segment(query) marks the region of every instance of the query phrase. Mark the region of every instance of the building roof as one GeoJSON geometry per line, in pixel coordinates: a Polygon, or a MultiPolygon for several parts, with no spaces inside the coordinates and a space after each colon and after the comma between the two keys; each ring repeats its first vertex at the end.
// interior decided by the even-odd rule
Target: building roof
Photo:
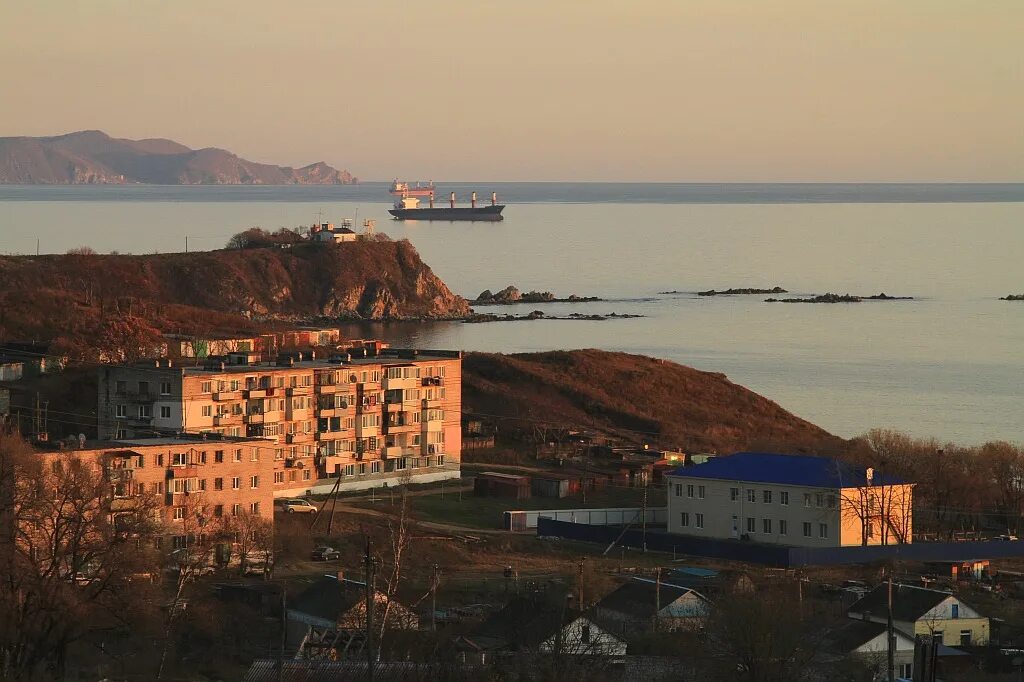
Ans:
{"type": "MultiPolygon", "coordinates": [[[[827,648],[836,653],[847,655],[887,631],[887,624],[861,620],[849,620],[829,632],[825,639],[827,648]]],[[[897,630],[896,637],[908,640],[913,647],[913,640],[903,633],[897,630]]]]}
{"type": "MultiPolygon", "coordinates": [[[[915,622],[929,611],[953,595],[951,593],[903,584],[894,584],[892,593],[893,603],[893,620],[907,622],[915,622]]],[[[847,613],[869,613],[875,616],[883,616],[887,614],[888,602],[888,585],[882,584],[850,606],[847,613]]]]}
{"type": "Polygon", "coordinates": [[[607,595],[596,604],[597,608],[622,614],[632,617],[645,619],[654,617],[656,604],[660,600],[661,609],[679,598],[691,593],[699,598],[703,598],[696,592],[687,588],[671,584],[661,583],[659,597],[657,583],[653,581],[634,579],[622,585],[607,595]]]}
{"type": "Polygon", "coordinates": [[[336,576],[323,575],[294,599],[288,599],[288,609],[337,624],[339,618],[365,599],[365,585],[345,580],[339,581],[336,576]]]}
{"type": "Polygon", "coordinates": [[[568,606],[566,599],[542,594],[515,597],[499,611],[490,617],[464,639],[477,648],[487,650],[503,649],[510,650],[535,649],[581,615],[579,611],[568,606]]]}
{"type": "MultiPolygon", "coordinates": [[[[825,488],[863,487],[867,485],[865,468],[835,459],[813,456],[769,453],[741,452],[729,456],[713,458],[705,463],[676,469],[668,475],[691,478],[766,483],[825,488]]],[[[892,485],[906,483],[899,479],[874,472],[872,485],[892,485]]]]}

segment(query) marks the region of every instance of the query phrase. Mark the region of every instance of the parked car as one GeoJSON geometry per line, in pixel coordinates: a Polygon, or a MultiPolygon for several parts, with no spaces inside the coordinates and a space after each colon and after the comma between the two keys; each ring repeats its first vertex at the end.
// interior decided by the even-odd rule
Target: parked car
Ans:
{"type": "Polygon", "coordinates": [[[1019,538],[1015,535],[1011,534],[1001,534],[1003,535],[996,536],[993,540],[1002,541],[1018,541],[1019,538]]]}
{"type": "Polygon", "coordinates": [[[315,548],[312,552],[311,558],[315,561],[324,561],[337,560],[341,558],[340,551],[330,547],[325,546],[321,546],[315,548]]]}
{"type": "Polygon", "coordinates": [[[293,498],[291,499],[285,499],[277,500],[275,503],[279,510],[288,513],[314,513],[318,511],[317,507],[307,500],[299,498],[293,498]]]}

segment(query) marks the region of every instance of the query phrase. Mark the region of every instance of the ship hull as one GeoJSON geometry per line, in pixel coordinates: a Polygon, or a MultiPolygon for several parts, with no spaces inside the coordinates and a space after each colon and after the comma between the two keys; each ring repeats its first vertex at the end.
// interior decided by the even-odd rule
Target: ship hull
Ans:
{"type": "Polygon", "coordinates": [[[400,208],[390,209],[389,212],[396,220],[454,221],[503,221],[502,211],[505,205],[489,205],[478,207],[462,207],[408,208],[404,209],[400,208]]]}

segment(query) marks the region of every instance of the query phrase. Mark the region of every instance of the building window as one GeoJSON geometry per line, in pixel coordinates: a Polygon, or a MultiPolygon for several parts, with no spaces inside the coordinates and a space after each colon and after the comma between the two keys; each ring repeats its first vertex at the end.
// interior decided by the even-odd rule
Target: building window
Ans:
{"type": "Polygon", "coordinates": [[[303,480],[307,481],[311,480],[311,470],[309,469],[304,469],[303,472],[303,480]]]}
{"type": "Polygon", "coordinates": [[[831,509],[836,507],[836,497],[832,494],[827,495],[827,507],[831,509]]]}
{"type": "Polygon", "coordinates": [[[959,619],[959,605],[954,603],[955,604],[951,604],[951,619],[959,619]]]}
{"type": "Polygon", "coordinates": [[[223,490],[223,478],[214,478],[214,490],[218,491],[223,490]]]}
{"type": "Polygon", "coordinates": [[[139,405],[138,410],[138,415],[140,419],[148,419],[152,417],[152,405],[139,405]]]}
{"type": "Polygon", "coordinates": [[[687,485],[687,497],[689,498],[693,498],[694,496],[695,486],[691,484],[687,485]]]}
{"type": "Polygon", "coordinates": [[[237,448],[234,452],[233,459],[234,462],[241,462],[242,458],[242,450],[237,448]]]}
{"type": "Polygon", "coordinates": [[[115,411],[116,417],[121,418],[127,418],[127,405],[123,404],[117,404],[115,407],[115,411]]]}
{"type": "Polygon", "coordinates": [[[741,489],[733,487],[734,488],[730,488],[730,500],[734,502],[739,500],[740,490],[741,489]]]}
{"type": "Polygon", "coordinates": [[[253,514],[259,514],[260,510],[260,504],[257,500],[257,502],[252,502],[250,505],[250,512],[253,514]]]}
{"type": "Polygon", "coordinates": [[[817,493],[815,497],[816,505],[819,509],[820,508],[824,506],[824,498],[823,494],[819,493],[817,493]]]}
{"type": "Polygon", "coordinates": [[[215,463],[223,463],[224,459],[224,454],[223,450],[216,450],[214,459],[215,463]]]}
{"type": "Polygon", "coordinates": [[[772,490],[763,490],[763,501],[766,505],[772,503],[772,490]]]}
{"type": "Polygon", "coordinates": [[[678,497],[682,496],[682,484],[675,484],[675,495],[678,497]]]}
{"type": "Polygon", "coordinates": [[[695,513],[695,524],[696,528],[700,529],[704,529],[704,513],[695,513]]]}
{"type": "Polygon", "coordinates": [[[809,538],[812,536],[812,524],[809,522],[803,522],[803,536],[809,538]]]}
{"type": "Polygon", "coordinates": [[[237,516],[241,514],[241,505],[237,503],[236,503],[232,505],[232,514],[233,516],[237,516]]]}
{"type": "Polygon", "coordinates": [[[240,477],[233,477],[232,480],[232,489],[236,490],[240,489],[240,477]]]}
{"type": "Polygon", "coordinates": [[[251,486],[251,488],[258,488],[259,484],[259,476],[257,475],[253,475],[250,480],[251,486]]]}
{"type": "Polygon", "coordinates": [[[201,392],[208,394],[212,392],[212,381],[202,381],[201,384],[201,392]]]}
{"type": "Polygon", "coordinates": [[[222,517],[223,515],[223,505],[219,504],[214,507],[214,516],[217,517],[222,517]]]}
{"type": "Polygon", "coordinates": [[[808,508],[812,506],[811,503],[811,497],[810,493],[804,493],[803,495],[804,503],[804,507],[808,508]]]}
{"type": "Polygon", "coordinates": [[[160,382],[160,391],[161,395],[171,395],[171,382],[160,382]]]}
{"type": "Polygon", "coordinates": [[[275,484],[284,482],[284,471],[278,471],[274,473],[274,480],[275,484]]]}
{"type": "Polygon", "coordinates": [[[698,498],[700,499],[704,499],[705,497],[706,490],[705,486],[701,485],[699,486],[698,487],[698,498]]]}
{"type": "Polygon", "coordinates": [[[204,405],[201,412],[203,417],[212,417],[212,405],[204,405]]]}
{"type": "Polygon", "coordinates": [[[169,419],[171,416],[171,410],[170,406],[160,406],[160,415],[162,419],[169,419]]]}
{"type": "Polygon", "coordinates": [[[747,533],[756,533],[756,519],[751,517],[747,517],[747,533]]]}
{"type": "Polygon", "coordinates": [[[177,521],[178,520],[183,520],[185,517],[185,507],[181,506],[177,506],[173,508],[173,519],[177,521]]]}
{"type": "Polygon", "coordinates": [[[138,390],[139,394],[144,395],[148,395],[149,391],[149,381],[138,381],[138,390]]]}
{"type": "Polygon", "coordinates": [[[120,395],[124,395],[127,391],[127,382],[122,380],[115,381],[115,394],[120,395]]]}
{"type": "MultiPolygon", "coordinates": [[[[591,630],[589,625],[583,625],[581,628],[581,644],[589,644],[591,641],[591,630]]],[[[365,609],[368,611],[370,609],[365,609]]]]}
{"type": "Polygon", "coordinates": [[[380,473],[381,467],[381,461],[372,461],[371,464],[371,473],[380,473]]]}
{"type": "Polygon", "coordinates": [[[767,518],[763,518],[762,523],[763,533],[767,534],[771,534],[772,530],[772,520],[767,518]]]}
{"type": "Polygon", "coordinates": [[[787,535],[788,529],[786,520],[780,519],[779,522],[779,534],[783,536],[787,535]]]}
{"type": "Polygon", "coordinates": [[[972,641],[972,630],[960,630],[960,646],[970,646],[972,641]]]}
{"type": "Polygon", "coordinates": [[[756,491],[753,489],[747,489],[747,503],[756,503],[756,491]]]}
{"type": "Polygon", "coordinates": [[[680,522],[682,527],[689,527],[689,513],[683,511],[681,514],[681,522],[680,522]]]}
{"type": "Polygon", "coordinates": [[[259,461],[259,451],[257,447],[251,448],[250,461],[255,462],[259,461]]]}
{"type": "Polygon", "coordinates": [[[200,478],[198,487],[199,491],[206,491],[207,487],[206,483],[206,479],[201,479],[200,478]]]}
{"type": "Polygon", "coordinates": [[[828,525],[824,523],[819,523],[819,534],[820,538],[827,539],[828,537],[828,525]]]}
{"type": "Polygon", "coordinates": [[[904,663],[897,666],[900,673],[900,677],[907,679],[912,678],[912,663],[904,663]]]}
{"type": "Polygon", "coordinates": [[[181,452],[183,453],[172,453],[172,466],[186,466],[188,463],[187,453],[181,452]]]}
{"type": "Polygon", "coordinates": [[[786,491],[780,491],[780,505],[789,505],[789,493],[786,491]]]}

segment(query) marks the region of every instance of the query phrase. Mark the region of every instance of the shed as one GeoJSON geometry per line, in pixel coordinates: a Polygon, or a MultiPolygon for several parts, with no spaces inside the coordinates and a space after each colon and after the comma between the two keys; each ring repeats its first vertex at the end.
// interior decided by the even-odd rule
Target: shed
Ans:
{"type": "Polygon", "coordinates": [[[531,494],[530,477],[526,476],[494,472],[482,472],[476,476],[474,484],[474,493],[479,496],[496,497],[505,497],[515,499],[529,499],[531,494]]]}
{"type": "Polygon", "coordinates": [[[538,475],[536,474],[532,476],[531,487],[532,494],[539,497],[560,498],[564,498],[570,494],[570,482],[569,477],[557,475],[538,475]]]}

